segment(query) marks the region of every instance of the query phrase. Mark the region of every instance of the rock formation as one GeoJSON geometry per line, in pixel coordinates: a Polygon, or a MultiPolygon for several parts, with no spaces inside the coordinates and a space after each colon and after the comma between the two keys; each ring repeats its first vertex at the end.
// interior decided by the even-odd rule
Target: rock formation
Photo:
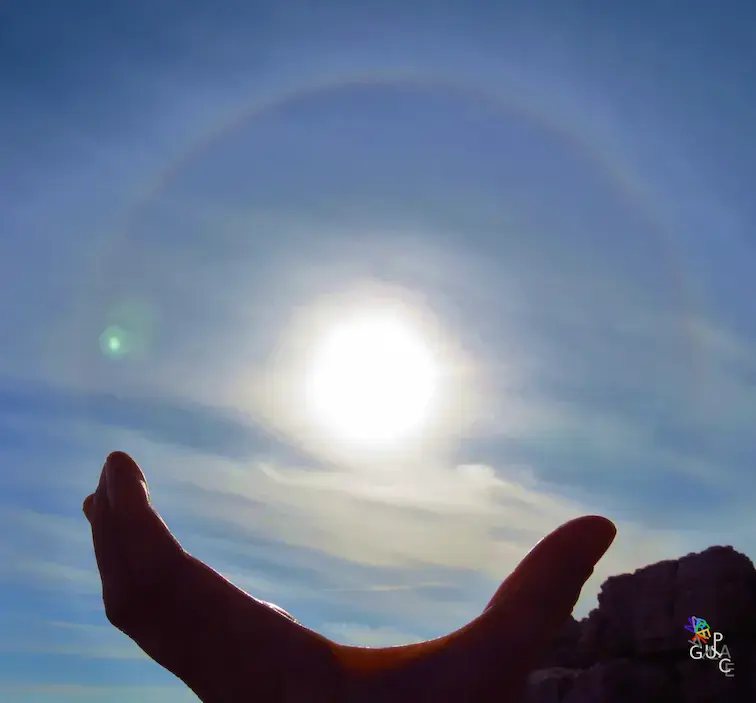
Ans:
{"type": "Polygon", "coordinates": [[[598,597],[598,606],[583,621],[569,620],[529,680],[526,703],[719,703],[756,703],[756,570],[749,558],[729,547],[712,547],[700,553],[650,565],[632,573],[611,577],[603,585],[598,597]],[[685,629],[692,616],[705,619],[712,630],[725,636],[717,651],[709,651],[715,658],[692,659],[690,651],[692,634],[685,629]],[[727,645],[732,665],[720,662],[723,645],[727,645]],[[729,677],[721,670],[732,667],[729,677]]]}

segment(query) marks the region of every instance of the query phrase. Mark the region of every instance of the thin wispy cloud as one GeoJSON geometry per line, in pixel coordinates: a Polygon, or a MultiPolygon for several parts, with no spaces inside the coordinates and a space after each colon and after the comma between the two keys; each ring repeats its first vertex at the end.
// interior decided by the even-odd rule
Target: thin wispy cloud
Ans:
{"type": "Polygon", "coordinates": [[[26,634],[22,636],[15,635],[12,639],[0,637],[0,651],[7,653],[63,655],[91,660],[95,659],[118,660],[147,659],[146,655],[133,643],[120,636],[111,626],[64,622],[48,622],[36,623],[33,621],[25,623],[26,634]]]}

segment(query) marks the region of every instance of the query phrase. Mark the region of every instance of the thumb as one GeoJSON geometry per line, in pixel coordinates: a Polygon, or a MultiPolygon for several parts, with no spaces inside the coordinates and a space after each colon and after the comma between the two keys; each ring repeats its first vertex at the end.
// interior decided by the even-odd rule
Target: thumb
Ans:
{"type": "Polygon", "coordinates": [[[585,516],[570,521],[559,527],[538,543],[499,588],[483,612],[498,611],[501,607],[511,611],[514,602],[519,607],[527,607],[528,611],[537,610],[544,615],[568,616],[577,600],[584,584],[592,574],[596,564],[610,547],[616,535],[616,527],[610,520],[599,516],[585,516]],[[569,607],[569,611],[564,613],[565,607],[569,607]]]}
{"type": "Polygon", "coordinates": [[[518,640],[515,655],[521,666],[528,670],[545,648],[549,645],[572,612],[585,583],[592,574],[595,566],[611,545],[616,535],[616,528],[612,522],[600,516],[586,516],[571,521],[558,528],[537,544],[498,590],[479,619],[480,631],[489,642],[505,637],[518,640]]]}

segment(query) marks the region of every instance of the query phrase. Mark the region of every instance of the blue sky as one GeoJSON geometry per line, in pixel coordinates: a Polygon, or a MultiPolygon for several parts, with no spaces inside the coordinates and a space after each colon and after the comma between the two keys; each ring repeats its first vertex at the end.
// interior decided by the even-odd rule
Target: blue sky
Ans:
{"type": "Polygon", "coordinates": [[[597,2],[485,3],[313,3],[25,1],[0,8],[0,252],[2,349],[0,375],[0,693],[8,701],[187,701],[192,696],[106,622],[81,499],[94,488],[104,456],[116,447],[132,453],[148,474],[154,502],[185,547],[254,594],[288,609],[304,623],[343,643],[395,644],[446,633],[474,616],[511,568],[541,536],[571,516],[597,512],[617,521],[619,538],[586,588],[576,613],[587,613],[605,576],[720,543],[754,554],[752,422],[756,414],[756,309],[755,258],[756,102],[748,88],[756,55],[756,16],[748,3],[625,3],[611,8],[597,2]],[[301,361],[317,343],[316,321],[337,322],[346,310],[367,318],[388,301],[418,323],[444,367],[435,426],[391,449],[340,444],[303,413],[301,361]],[[123,331],[120,359],[102,352],[101,336],[113,327],[123,331]]]}

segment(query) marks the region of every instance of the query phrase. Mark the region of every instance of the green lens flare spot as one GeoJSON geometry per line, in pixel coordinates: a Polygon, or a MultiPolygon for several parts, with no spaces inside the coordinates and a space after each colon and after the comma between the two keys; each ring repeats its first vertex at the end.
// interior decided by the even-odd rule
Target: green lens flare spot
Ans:
{"type": "Polygon", "coordinates": [[[107,328],[100,336],[100,347],[104,355],[113,358],[121,358],[129,353],[129,336],[127,331],[116,325],[107,328]]]}

